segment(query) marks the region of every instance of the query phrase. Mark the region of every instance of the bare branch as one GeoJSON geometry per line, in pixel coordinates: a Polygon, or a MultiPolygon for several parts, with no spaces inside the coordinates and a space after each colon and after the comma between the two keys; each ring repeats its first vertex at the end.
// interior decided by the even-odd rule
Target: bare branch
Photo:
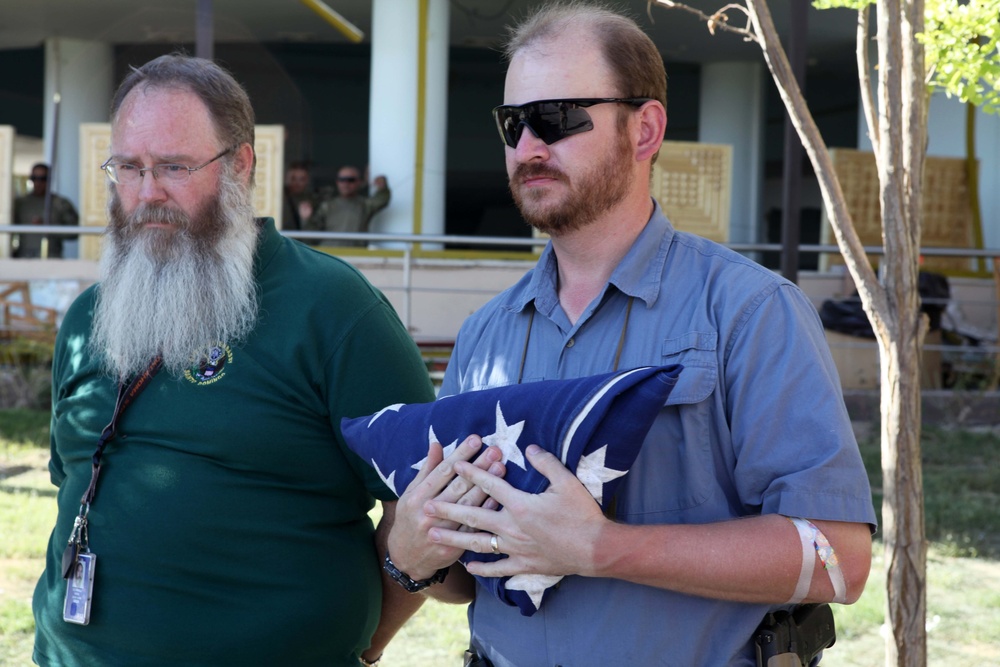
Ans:
{"type": "MultiPolygon", "coordinates": [[[[907,231],[910,236],[911,247],[919,249],[921,234],[921,194],[927,145],[927,110],[930,94],[920,75],[926,71],[924,46],[917,37],[925,28],[925,0],[910,0],[903,6],[902,35],[904,73],[917,73],[917,76],[907,76],[903,90],[903,99],[906,128],[902,147],[905,173],[907,231]]],[[[917,276],[916,255],[909,276],[914,282],[905,288],[912,288],[912,294],[917,294],[917,276]]],[[[915,296],[916,302],[919,309],[919,299],[915,296]]]]}
{"type": "Polygon", "coordinates": [[[873,151],[877,161],[880,157],[879,142],[878,117],[871,90],[870,65],[868,42],[870,5],[865,5],[858,13],[856,54],[860,86],[860,92],[862,104],[868,128],[868,133],[873,146],[873,151]]]}
{"type": "Polygon", "coordinates": [[[761,0],[746,0],[754,29],[758,37],[766,63],[804,148],[813,166],[830,219],[831,226],[848,268],[862,297],[866,312],[874,324],[889,316],[884,294],[878,290],[878,280],[868,260],[854,225],[830,155],[806,103],[779,39],[766,3],[761,0]]]}
{"type": "Polygon", "coordinates": [[[647,0],[647,14],[652,21],[650,10],[653,3],[659,4],[669,9],[678,9],[696,15],[707,24],[709,32],[714,36],[717,29],[740,35],[747,41],[760,42],[750,26],[749,12],[742,4],[732,3],[726,5],[710,15],[688,5],[672,0],[647,0]],[[743,29],[730,25],[728,12],[731,10],[742,12],[747,18],[747,25],[743,29]]]}

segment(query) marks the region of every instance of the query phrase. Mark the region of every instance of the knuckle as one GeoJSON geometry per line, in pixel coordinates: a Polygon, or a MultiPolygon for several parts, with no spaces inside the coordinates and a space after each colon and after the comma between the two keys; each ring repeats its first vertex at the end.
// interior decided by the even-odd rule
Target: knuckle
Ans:
{"type": "Polygon", "coordinates": [[[457,478],[449,484],[448,492],[455,495],[456,497],[464,495],[469,491],[470,485],[467,481],[462,478],[457,478]]]}
{"type": "Polygon", "coordinates": [[[482,506],[485,501],[485,496],[480,492],[474,489],[462,496],[457,502],[460,505],[472,507],[482,506]]]}

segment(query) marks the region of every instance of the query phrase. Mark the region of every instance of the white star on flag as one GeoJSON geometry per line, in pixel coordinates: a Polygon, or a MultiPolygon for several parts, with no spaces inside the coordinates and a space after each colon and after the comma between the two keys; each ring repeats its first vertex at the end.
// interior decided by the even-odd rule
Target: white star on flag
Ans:
{"type": "Polygon", "coordinates": [[[540,607],[545,591],[556,584],[563,578],[562,576],[535,574],[521,574],[510,577],[506,582],[504,587],[508,590],[517,590],[524,591],[534,605],[537,610],[540,607]]]}
{"type": "Polygon", "coordinates": [[[608,445],[604,445],[591,453],[582,455],[578,463],[576,471],[577,476],[597,502],[603,504],[603,487],[605,483],[623,476],[628,472],[611,469],[605,466],[605,461],[608,445]]]}
{"type": "Polygon", "coordinates": [[[386,486],[398,497],[400,495],[395,488],[394,479],[396,473],[395,469],[386,477],[379,468],[376,461],[372,458],[372,464],[377,474],[386,486]]]}
{"type": "Polygon", "coordinates": [[[400,412],[398,411],[406,405],[401,403],[387,406],[377,412],[373,414],[368,424],[369,427],[381,416],[388,411],[400,412]]]}
{"type": "Polygon", "coordinates": [[[496,446],[502,450],[502,461],[505,465],[509,460],[522,469],[526,469],[524,457],[517,445],[517,441],[520,436],[525,424],[523,420],[512,425],[507,424],[498,400],[496,407],[496,432],[481,439],[486,446],[496,446]]]}
{"type": "MultiPolygon", "coordinates": [[[[443,457],[448,457],[456,448],[458,443],[457,439],[447,446],[443,446],[443,457]]],[[[440,443],[439,439],[434,432],[433,427],[430,425],[428,437],[428,444],[436,442],[440,443]]],[[[426,456],[419,461],[411,466],[411,468],[418,470],[422,469],[427,460],[426,456]]]]}

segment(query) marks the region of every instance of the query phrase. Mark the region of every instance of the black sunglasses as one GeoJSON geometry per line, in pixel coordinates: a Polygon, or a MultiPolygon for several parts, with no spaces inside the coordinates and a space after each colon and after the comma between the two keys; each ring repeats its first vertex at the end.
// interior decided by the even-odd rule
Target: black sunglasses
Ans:
{"type": "Polygon", "coordinates": [[[515,149],[525,126],[537,137],[548,145],[570,136],[592,130],[594,126],[591,117],[584,108],[600,104],[611,103],[620,103],[638,107],[654,98],[582,98],[539,100],[520,105],[503,105],[493,108],[493,115],[502,139],[506,145],[515,149]]]}

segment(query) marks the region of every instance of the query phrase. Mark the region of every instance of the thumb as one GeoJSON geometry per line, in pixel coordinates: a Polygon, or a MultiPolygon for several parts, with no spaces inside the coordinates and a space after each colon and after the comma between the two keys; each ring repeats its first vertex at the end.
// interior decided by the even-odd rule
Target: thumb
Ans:
{"type": "Polygon", "coordinates": [[[525,450],[529,463],[553,484],[558,480],[567,477],[575,479],[573,475],[556,456],[537,445],[529,445],[525,450]]]}
{"type": "Polygon", "coordinates": [[[439,442],[430,442],[428,449],[428,454],[425,462],[414,479],[409,486],[418,486],[429,474],[433,470],[440,464],[443,459],[443,449],[439,442]]]}

